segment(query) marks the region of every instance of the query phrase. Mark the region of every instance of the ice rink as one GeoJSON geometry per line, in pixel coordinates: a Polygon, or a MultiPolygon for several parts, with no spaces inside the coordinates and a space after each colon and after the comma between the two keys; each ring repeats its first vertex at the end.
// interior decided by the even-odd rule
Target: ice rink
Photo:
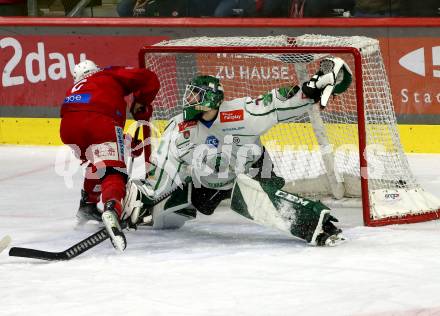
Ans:
{"type": "MultiPolygon", "coordinates": [[[[211,216],[202,216],[177,231],[154,231],[147,228],[127,233],[128,247],[124,254],[116,254],[108,240],[69,262],[46,262],[37,260],[8,257],[6,249],[0,255],[0,315],[104,315],[314,315],[440,315],[440,221],[376,228],[363,227],[360,210],[335,210],[349,242],[335,248],[318,248],[306,246],[303,242],[246,221],[223,206],[211,216]]],[[[74,229],[82,178],[76,160],[67,170],[58,147],[27,147],[1,146],[0,154],[0,238],[8,233],[12,238],[12,245],[54,251],[64,250],[97,230],[98,226],[90,224],[79,230],[74,229]],[[60,176],[72,173],[74,178],[60,176]]],[[[435,195],[440,196],[440,155],[418,155],[409,155],[411,167],[424,187],[435,195]]],[[[135,169],[139,174],[141,170],[138,164],[135,169]]]]}

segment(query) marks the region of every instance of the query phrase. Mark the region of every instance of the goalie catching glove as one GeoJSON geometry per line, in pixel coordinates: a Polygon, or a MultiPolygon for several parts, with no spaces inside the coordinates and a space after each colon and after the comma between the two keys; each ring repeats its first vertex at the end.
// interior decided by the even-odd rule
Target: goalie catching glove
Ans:
{"type": "Polygon", "coordinates": [[[352,73],[349,67],[341,58],[335,57],[330,57],[321,60],[319,70],[309,81],[304,83],[302,89],[303,93],[310,98],[314,99],[317,103],[319,100],[321,108],[325,108],[331,95],[337,95],[346,91],[352,82],[352,73]]]}

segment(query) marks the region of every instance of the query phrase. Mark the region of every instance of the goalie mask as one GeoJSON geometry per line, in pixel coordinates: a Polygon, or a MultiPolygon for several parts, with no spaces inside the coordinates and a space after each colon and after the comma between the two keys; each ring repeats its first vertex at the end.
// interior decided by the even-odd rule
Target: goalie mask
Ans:
{"type": "Polygon", "coordinates": [[[92,61],[89,60],[85,60],[75,65],[73,73],[73,77],[74,81],[75,84],[80,81],[89,76],[99,71],[100,70],[96,64],[92,61]]]}
{"type": "Polygon", "coordinates": [[[183,99],[183,114],[184,120],[193,120],[200,114],[206,111],[219,108],[224,98],[223,88],[218,79],[212,76],[197,76],[190,81],[186,88],[183,99]]]}

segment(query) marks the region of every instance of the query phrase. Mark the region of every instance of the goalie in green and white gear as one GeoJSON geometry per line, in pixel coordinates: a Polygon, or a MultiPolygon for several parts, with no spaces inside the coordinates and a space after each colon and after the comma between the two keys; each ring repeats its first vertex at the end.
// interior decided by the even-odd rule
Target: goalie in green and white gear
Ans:
{"type": "Polygon", "coordinates": [[[301,87],[293,86],[276,88],[254,99],[247,97],[224,101],[223,89],[219,80],[211,76],[197,76],[187,85],[183,100],[183,113],[171,119],[162,136],[160,144],[152,160],[153,168],[145,181],[130,181],[124,210],[131,215],[132,224],[147,223],[156,228],[177,228],[196,216],[196,211],[206,214],[211,214],[222,200],[231,198],[231,209],[259,224],[276,228],[302,239],[313,245],[335,245],[344,239],[340,230],[331,223],[337,220],[330,214],[330,209],[321,203],[307,199],[283,190],[285,180],[274,174],[269,154],[261,144],[260,137],[272,127],[280,122],[286,122],[306,113],[317,101],[324,109],[330,95],[344,92],[351,82],[351,73],[349,68],[341,58],[325,58],[321,63],[320,71],[301,87]]]}

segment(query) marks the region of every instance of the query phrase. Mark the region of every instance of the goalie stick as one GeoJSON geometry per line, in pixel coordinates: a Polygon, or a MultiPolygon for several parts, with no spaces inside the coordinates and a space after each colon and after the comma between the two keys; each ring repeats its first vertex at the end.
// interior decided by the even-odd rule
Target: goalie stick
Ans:
{"type": "Polygon", "coordinates": [[[62,261],[69,260],[83,253],[99,244],[105,240],[109,238],[109,236],[105,228],[104,228],[83,240],[71,247],[63,251],[59,252],[52,252],[33,249],[30,248],[12,247],[9,252],[9,256],[23,257],[28,258],[45,260],[50,261],[62,261]]]}

